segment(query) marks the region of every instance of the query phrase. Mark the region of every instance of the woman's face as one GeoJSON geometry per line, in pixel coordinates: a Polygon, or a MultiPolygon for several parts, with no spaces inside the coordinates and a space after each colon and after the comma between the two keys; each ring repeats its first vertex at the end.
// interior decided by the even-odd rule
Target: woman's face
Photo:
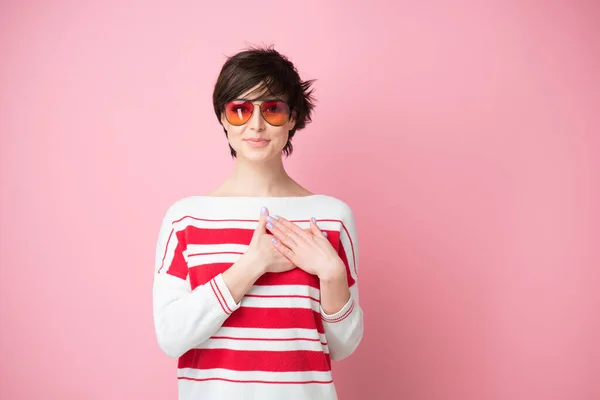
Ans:
{"type": "Polygon", "coordinates": [[[229,105],[227,111],[229,118],[223,113],[221,117],[221,122],[227,131],[229,143],[237,153],[237,157],[253,161],[265,161],[275,157],[280,157],[283,149],[287,143],[289,132],[294,126],[295,122],[291,116],[288,120],[283,104],[270,102],[276,98],[257,90],[261,86],[257,86],[242,94],[239,99],[249,100],[252,105],[253,109],[248,104],[236,103],[236,105],[229,105]],[[277,126],[270,124],[267,120],[274,122],[277,126]],[[245,121],[249,117],[247,121],[237,126],[241,121],[245,121]],[[264,109],[261,114],[261,104],[264,109]],[[267,117],[266,121],[263,112],[267,117]]]}

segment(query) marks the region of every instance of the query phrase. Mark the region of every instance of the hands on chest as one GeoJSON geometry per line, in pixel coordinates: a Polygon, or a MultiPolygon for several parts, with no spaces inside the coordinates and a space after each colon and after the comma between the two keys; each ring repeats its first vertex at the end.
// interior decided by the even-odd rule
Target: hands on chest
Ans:
{"type": "Polygon", "coordinates": [[[264,266],[264,272],[285,272],[297,267],[308,273],[316,276],[320,279],[328,279],[336,275],[345,274],[345,265],[327,238],[326,232],[321,231],[314,218],[310,219],[310,229],[303,229],[281,216],[271,216],[266,208],[262,208],[258,225],[255,230],[248,249],[245,256],[264,266]]]}

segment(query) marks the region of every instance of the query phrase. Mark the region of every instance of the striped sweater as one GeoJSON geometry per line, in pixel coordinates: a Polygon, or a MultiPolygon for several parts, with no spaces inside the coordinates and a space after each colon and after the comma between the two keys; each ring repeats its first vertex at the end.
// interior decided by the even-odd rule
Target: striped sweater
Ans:
{"type": "Polygon", "coordinates": [[[338,399],[331,371],[331,360],[339,360],[349,356],[357,347],[363,335],[363,315],[359,305],[357,278],[358,245],[354,217],[348,205],[336,198],[323,195],[312,195],[304,197],[226,197],[190,196],[175,202],[166,212],[160,229],[156,252],[153,292],[153,306],[155,330],[159,346],[168,355],[178,359],[177,377],[180,400],[275,399],[338,399]],[[319,279],[298,268],[282,273],[267,273],[258,279],[240,302],[236,304],[222,278],[222,274],[247,250],[262,206],[268,207],[271,215],[280,215],[308,230],[310,218],[314,216],[320,229],[328,233],[328,239],[346,265],[351,298],[342,309],[332,315],[326,314],[320,306],[319,279]]]}

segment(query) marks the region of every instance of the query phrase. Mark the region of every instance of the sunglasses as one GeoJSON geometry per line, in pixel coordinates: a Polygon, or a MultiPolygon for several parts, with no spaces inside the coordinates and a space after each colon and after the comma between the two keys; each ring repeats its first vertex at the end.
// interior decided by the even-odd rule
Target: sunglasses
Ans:
{"type": "MultiPolygon", "coordinates": [[[[276,126],[282,126],[290,119],[291,111],[289,107],[285,102],[277,100],[265,100],[259,105],[261,114],[265,121],[271,125],[276,126]]],[[[252,116],[255,106],[251,101],[242,99],[228,102],[225,106],[225,115],[227,120],[231,125],[240,126],[248,122],[252,116]]]]}

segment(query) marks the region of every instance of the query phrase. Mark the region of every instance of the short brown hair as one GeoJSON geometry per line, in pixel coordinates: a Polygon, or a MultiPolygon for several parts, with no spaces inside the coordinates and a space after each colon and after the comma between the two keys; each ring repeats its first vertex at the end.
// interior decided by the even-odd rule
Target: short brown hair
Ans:
{"type": "MultiPolygon", "coordinates": [[[[259,48],[253,47],[240,52],[228,58],[224,64],[219,75],[213,91],[213,104],[215,113],[220,123],[226,103],[235,99],[243,93],[260,84],[262,89],[266,89],[271,95],[280,97],[286,100],[296,121],[294,128],[289,131],[289,137],[283,152],[288,157],[293,151],[291,140],[296,131],[303,129],[311,120],[311,115],[315,105],[314,102],[312,85],[314,80],[302,81],[294,65],[283,55],[271,47],[259,48]]],[[[232,158],[237,156],[235,150],[229,145],[232,158]]],[[[228,131],[224,128],[226,136],[228,131]]]]}

